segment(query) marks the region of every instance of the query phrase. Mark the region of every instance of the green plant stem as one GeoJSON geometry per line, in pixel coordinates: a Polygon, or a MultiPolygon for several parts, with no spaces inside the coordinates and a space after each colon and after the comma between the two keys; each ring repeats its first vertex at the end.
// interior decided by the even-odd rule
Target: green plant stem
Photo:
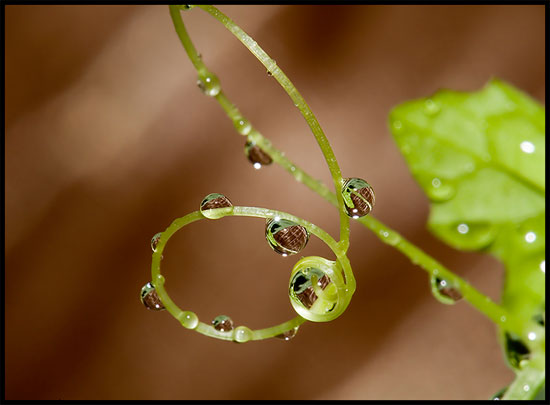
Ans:
{"type": "MultiPolygon", "coordinates": [[[[222,208],[225,212],[225,216],[239,216],[256,217],[265,219],[278,217],[290,220],[305,227],[310,233],[318,237],[333,250],[346,276],[346,289],[341,292],[346,295],[341,302],[345,303],[342,310],[334,313],[334,319],[343,311],[349,302],[355,290],[355,280],[345,253],[341,251],[338,244],[326,231],[307,221],[284,212],[256,207],[241,207],[235,206],[230,209],[222,208]]],[[[152,282],[158,295],[167,311],[175,318],[179,320],[184,319],[184,314],[190,312],[181,310],[172,300],[164,287],[165,279],[161,272],[161,262],[164,249],[169,239],[179,230],[185,226],[205,218],[198,210],[173,221],[171,225],[162,233],[153,253],[151,273],[152,282]]],[[[299,316],[281,324],[266,328],[252,331],[252,340],[259,340],[274,337],[289,331],[305,322],[304,318],[299,316]]],[[[216,330],[209,324],[199,321],[193,329],[202,334],[224,340],[234,340],[233,331],[224,332],[216,330]]]]}
{"type": "MultiPolygon", "coordinates": [[[[216,8],[209,5],[197,5],[202,9],[211,15],[219,21],[244,44],[257,59],[265,66],[268,71],[279,83],[287,93],[306,121],[319,145],[327,163],[337,192],[337,200],[340,217],[340,239],[342,246],[349,247],[349,218],[346,213],[343,199],[339,192],[343,184],[341,172],[339,165],[328,140],[325,135],[316,118],[304,99],[289,79],[277,65],[275,61],[247,34],[228,17],[216,8]]],[[[178,23],[175,27],[184,47],[190,56],[190,58],[192,54],[194,59],[193,64],[197,67],[199,57],[190,40],[184,27],[179,11],[175,6],[170,12],[174,14],[177,9],[177,17],[178,23]],[[185,41],[181,38],[185,36],[185,41]]],[[[176,16],[172,14],[173,20],[176,16]]]]}
{"type": "MultiPolygon", "coordinates": [[[[394,247],[427,272],[431,276],[437,276],[445,279],[458,286],[463,297],[466,301],[496,324],[521,336],[525,336],[524,322],[515,318],[505,309],[480,292],[471,285],[393,230],[369,215],[356,220],[375,233],[381,241],[394,247]]],[[[336,166],[339,179],[339,169],[331,149],[327,142],[323,143],[322,139],[326,139],[322,131],[317,132],[318,123],[301,97],[290,81],[275,63],[254,41],[231,20],[214,7],[208,6],[198,6],[212,15],[221,22],[257,57],[279,82],[295,102],[300,101],[301,111],[312,129],[326,158],[332,174],[336,166]],[[309,123],[314,120],[317,126],[309,123]],[[321,133],[321,142],[317,137],[321,133]]],[[[270,155],[274,162],[280,165],[298,181],[304,184],[339,209],[342,216],[341,194],[330,191],[326,185],[312,177],[287,158],[253,127],[247,135],[266,152],[270,155]]],[[[186,31],[177,6],[171,6],[170,11],[179,37],[190,59],[197,70],[208,71],[198,55],[186,31]]],[[[215,98],[233,122],[244,118],[237,108],[221,90],[215,98]]],[[[345,239],[340,239],[339,251],[346,253],[348,247],[345,239]]],[[[345,215],[348,225],[347,235],[349,233],[349,218],[345,215]]],[[[347,232],[341,230],[341,236],[347,232]]]]}

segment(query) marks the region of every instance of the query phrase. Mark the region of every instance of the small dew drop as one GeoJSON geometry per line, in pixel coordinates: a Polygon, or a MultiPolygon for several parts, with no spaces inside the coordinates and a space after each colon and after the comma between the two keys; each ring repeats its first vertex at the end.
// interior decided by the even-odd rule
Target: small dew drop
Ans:
{"type": "Polygon", "coordinates": [[[177,317],[177,318],[184,327],[188,329],[194,329],[198,326],[199,322],[199,320],[196,314],[190,311],[182,311],[177,317]]]}
{"type": "Polygon", "coordinates": [[[229,208],[233,206],[231,202],[225,195],[217,193],[211,193],[204,198],[201,202],[200,206],[200,210],[201,214],[207,218],[212,219],[217,219],[222,218],[226,214],[228,210],[218,210],[221,208],[229,208]]]}
{"type": "Polygon", "coordinates": [[[152,237],[151,242],[151,248],[153,252],[156,252],[156,246],[157,246],[159,241],[162,234],[163,233],[159,232],[152,237]]]}
{"type": "Polygon", "coordinates": [[[156,285],[164,285],[165,281],[165,279],[163,275],[162,274],[158,274],[157,277],[157,281],[156,285]]]}
{"type": "Polygon", "coordinates": [[[215,74],[211,73],[200,73],[197,82],[198,86],[205,95],[213,97],[219,94],[221,90],[220,82],[218,78],[215,74]]]}
{"type": "Polygon", "coordinates": [[[225,332],[227,332],[233,330],[234,325],[233,320],[229,317],[225,315],[218,315],[212,322],[213,327],[218,331],[225,332]]]}
{"type": "Polygon", "coordinates": [[[402,129],[403,126],[401,121],[397,120],[394,120],[392,123],[392,125],[395,130],[398,130],[402,129]]]}
{"type": "Polygon", "coordinates": [[[528,338],[530,341],[534,341],[536,338],[537,337],[535,332],[529,332],[528,334],[528,338]]]}
{"type": "Polygon", "coordinates": [[[141,301],[146,308],[150,310],[160,311],[165,309],[164,305],[158,296],[154,286],[149,282],[143,286],[140,293],[140,297],[141,301]]]}
{"type": "Polygon", "coordinates": [[[234,126],[238,132],[242,135],[247,135],[251,132],[252,127],[251,123],[247,120],[241,117],[239,117],[233,121],[234,126]]]}
{"type": "Polygon", "coordinates": [[[348,178],[343,180],[343,185],[341,191],[347,215],[355,219],[368,215],[373,209],[375,202],[375,194],[373,188],[365,180],[358,178],[348,178]]]}
{"type": "Polygon", "coordinates": [[[459,233],[464,234],[468,233],[469,229],[468,225],[463,223],[458,225],[457,229],[459,233]]]}
{"type": "Polygon", "coordinates": [[[435,177],[432,181],[432,186],[436,188],[439,188],[441,186],[441,182],[440,179],[436,178],[435,177]]]}
{"type": "Polygon", "coordinates": [[[243,343],[247,342],[251,340],[253,336],[253,334],[252,330],[245,326],[240,326],[235,329],[233,336],[234,340],[239,343],[243,343]]]}
{"type": "Polygon", "coordinates": [[[431,286],[432,292],[435,298],[441,302],[448,305],[454,304],[462,298],[462,295],[458,287],[454,286],[448,280],[435,276],[431,276],[431,286]]]}
{"type": "Polygon", "coordinates": [[[252,163],[254,168],[258,170],[264,165],[268,165],[272,163],[271,157],[252,141],[248,140],[245,144],[245,148],[244,150],[248,160],[252,163]]]}
{"type": "Polygon", "coordinates": [[[526,242],[531,243],[532,243],[536,240],[537,236],[534,232],[531,231],[525,234],[525,238],[526,242]]]}
{"type": "Polygon", "coordinates": [[[533,153],[535,151],[535,147],[533,143],[528,141],[522,141],[520,145],[521,150],[526,153],[529,154],[533,153]]]}
{"type": "Polygon", "coordinates": [[[502,323],[506,322],[507,319],[506,316],[502,315],[500,318],[500,320],[502,323]]]}
{"type": "Polygon", "coordinates": [[[289,341],[294,338],[297,334],[299,327],[300,326],[296,326],[296,327],[285,332],[281,334],[275,336],[275,338],[280,339],[285,341],[289,341]]]}
{"type": "Polygon", "coordinates": [[[523,390],[526,392],[528,392],[530,390],[530,386],[526,384],[526,385],[523,386],[523,390]]]}
{"type": "Polygon", "coordinates": [[[265,237],[270,247],[276,252],[286,257],[286,256],[296,254],[303,250],[307,244],[309,239],[309,233],[306,228],[291,221],[275,216],[275,218],[266,220],[265,237]]]}
{"type": "Polygon", "coordinates": [[[438,104],[431,99],[427,99],[425,102],[425,113],[428,115],[433,115],[437,114],[440,110],[440,108],[438,104]]]}

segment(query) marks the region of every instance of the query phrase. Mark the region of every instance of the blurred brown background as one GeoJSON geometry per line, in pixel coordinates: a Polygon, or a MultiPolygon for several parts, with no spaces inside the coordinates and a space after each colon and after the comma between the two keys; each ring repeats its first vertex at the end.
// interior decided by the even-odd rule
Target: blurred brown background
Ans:
{"type": "MultiPolygon", "coordinates": [[[[150,278],[150,238],[176,218],[197,209],[202,197],[211,192],[223,192],[237,205],[263,206],[286,211],[312,221],[337,236],[339,219],[334,209],[275,165],[255,171],[243,155],[243,140],[214,100],[202,95],[196,86],[196,75],[173,29],[167,6],[6,6],[6,276],[5,307],[6,399],[486,399],[514,378],[505,365],[493,325],[464,301],[450,308],[432,298],[426,274],[357,223],[352,226],[350,258],[359,286],[347,311],[337,320],[324,324],[305,323],[293,341],[270,340],[239,345],[205,337],[180,326],[168,313],[147,311],[139,301],[139,290],[150,278]]],[[[377,201],[374,214],[497,300],[502,280],[502,266],[489,256],[452,250],[425,230],[429,202],[411,176],[387,129],[388,110],[404,100],[426,96],[442,87],[468,91],[478,90],[494,75],[544,101],[544,6],[221,6],[223,10],[260,43],[297,86],[326,131],[345,176],[364,177],[376,188],[377,201]]],[[[286,292],[291,268],[298,258],[282,258],[270,250],[263,236],[264,222],[250,218],[227,218],[220,221],[202,221],[185,228],[170,241],[163,266],[168,291],[182,308],[193,310],[206,322],[223,313],[252,328],[266,327],[294,317],[286,292]]],[[[253,56],[213,18],[197,8],[184,14],[184,21],[206,64],[218,75],[227,94],[262,133],[312,175],[330,182],[329,172],[311,133],[289,98],[253,56]]],[[[331,257],[326,247],[313,238],[303,253],[331,257]]]]}

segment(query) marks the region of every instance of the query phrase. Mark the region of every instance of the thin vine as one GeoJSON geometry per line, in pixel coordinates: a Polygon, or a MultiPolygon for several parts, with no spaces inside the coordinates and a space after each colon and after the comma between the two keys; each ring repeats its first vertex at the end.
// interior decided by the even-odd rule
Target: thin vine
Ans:
{"type": "MultiPolygon", "coordinates": [[[[340,216],[340,240],[332,248],[338,258],[345,257],[349,244],[349,217],[345,210],[345,202],[341,192],[343,181],[339,166],[328,141],[315,117],[298,91],[272,58],[249,36],[228,17],[216,8],[208,5],[188,6],[178,6],[170,5],[170,12],[176,31],[187,54],[198,73],[199,85],[204,93],[215,98],[231,120],[239,133],[255,144],[276,163],[282,167],[296,179],[338,208],[340,216]],[[315,137],[328,164],[337,193],[332,192],[326,185],[312,177],[291,161],[255,128],[251,124],[223,92],[217,76],[207,68],[193,44],[185,28],[180,11],[190,9],[195,7],[201,8],[219,21],[244,44],[265,67],[271,76],[277,80],[300,111],[315,137]]],[[[528,324],[516,318],[506,310],[447,268],[396,232],[371,216],[353,217],[376,234],[381,241],[394,247],[427,272],[432,282],[432,289],[437,298],[437,287],[433,280],[442,280],[459,292],[459,296],[498,325],[523,337],[527,337],[528,330],[538,329],[537,325],[528,324]]],[[[281,332],[285,327],[291,328],[296,324],[285,323],[277,326],[271,333],[281,332]]],[[[256,331],[253,340],[265,335],[256,331]]],[[[441,302],[450,303],[444,296],[441,302]]],[[[159,293],[161,300],[168,298],[159,293]]]]}

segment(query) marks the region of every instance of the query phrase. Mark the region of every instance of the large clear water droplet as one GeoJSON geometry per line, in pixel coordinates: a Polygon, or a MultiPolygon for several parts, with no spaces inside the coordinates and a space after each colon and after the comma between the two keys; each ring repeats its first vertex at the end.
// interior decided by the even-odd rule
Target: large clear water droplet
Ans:
{"type": "Polygon", "coordinates": [[[207,73],[199,74],[197,85],[205,95],[213,97],[219,94],[221,88],[220,83],[218,77],[214,74],[210,72],[207,73]]]}
{"type": "Polygon", "coordinates": [[[270,247],[276,252],[284,256],[292,255],[298,253],[307,245],[309,238],[309,233],[306,228],[292,221],[276,217],[267,220],[266,222],[265,237],[270,247]]]}
{"type": "Polygon", "coordinates": [[[199,322],[199,320],[196,314],[190,311],[182,311],[177,317],[177,318],[184,327],[188,329],[194,329],[198,326],[199,322]]]}
{"type": "Polygon", "coordinates": [[[437,300],[445,304],[450,305],[455,303],[462,298],[459,288],[446,279],[436,276],[431,276],[431,289],[433,294],[437,300]]]}
{"type": "Polygon", "coordinates": [[[235,329],[233,336],[234,340],[239,343],[244,343],[251,340],[253,336],[253,334],[252,330],[245,326],[240,326],[235,329]]]}
{"type": "Polygon", "coordinates": [[[314,267],[307,267],[296,272],[290,281],[289,294],[292,300],[309,310],[317,314],[324,314],[331,311],[335,308],[337,300],[336,287],[330,278],[319,269],[314,267]],[[320,294],[323,296],[319,299],[320,294]]]}
{"type": "Polygon", "coordinates": [[[231,202],[225,195],[217,193],[211,193],[204,198],[201,202],[200,207],[200,211],[202,215],[210,219],[217,219],[221,218],[227,214],[229,210],[217,210],[223,208],[228,208],[233,206],[231,202]]]}
{"type": "Polygon", "coordinates": [[[227,332],[233,330],[234,326],[233,320],[229,317],[225,315],[218,315],[212,322],[213,327],[217,330],[223,332],[227,332]]]}
{"type": "Polygon", "coordinates": [[[149,282],[143,286],[140,293],[140,297],[141,301],[147,309],[151,310],[160,311],[165,309],[164,305],[158,296],[155,287],[149,282]]]}
{"type": "Polygon", "coordinates": [[[286,341],[288,341],[294,338],[297,334],[299,327],[300,326],[296,326],[296,327],[285,332],[281,334],[275,336],[275,338],[280,339],[286,341]]]}
{"type": "Polygon", "coordinates": [[[365,216],[371,212],[375,203],[375,194],[373,189],[365,180],[358,178],[348,178],[343,180],[342,194],[346,211],[349,216],[355,219],[365,216]]]}
{"type": "Polygon", "coordinates": [[[245,144],[245,154],[250,162],[252,163],[255,169],[260,169],[262,166],[271,164],[272,160],[270,156],[266,153],[257,145],[252,141],[248,140],[245,144]]]}
{"type": "Polygon", "coordinates": [[[153,252],[156,252],[156,248],[162,234],[162,232],[159,232],[152,237],[151,242],[151,248],[153,252]]]}

